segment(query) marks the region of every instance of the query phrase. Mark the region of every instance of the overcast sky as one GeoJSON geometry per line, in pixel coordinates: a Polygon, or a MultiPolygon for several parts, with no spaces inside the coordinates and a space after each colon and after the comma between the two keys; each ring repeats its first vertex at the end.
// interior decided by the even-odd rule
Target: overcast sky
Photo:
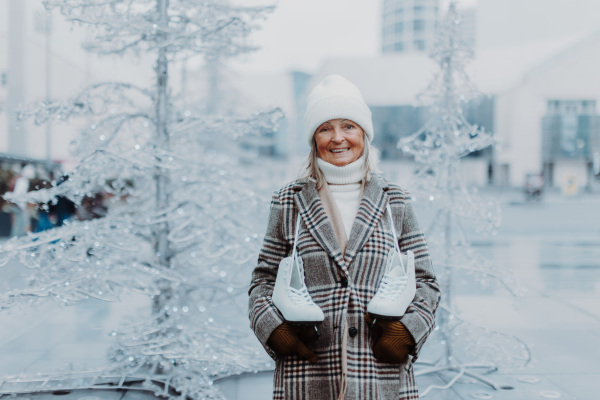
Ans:
{"type": "MultiPolygon", "coordinates": [[[[314,71],[324,58],[344,56],[377,56],[380,52],[381,0],[281,0],[272,3],[278,6],[263,25],[263,29],[253,35],[253,42],[262,49],[244,58],[243,63],[235,65],[249,72],[272,72],[293,70],[314,71]]],[[[543,41],[561,38],[565,36],[584,35],[600,28],[600,0],[462,0],[458,5],[463,6],[479,4],[479,43],[486,46],[500,46],[527,41],[543,41]]],[[[268,4],[268,0],[245,0],[243,4],[250,2],[256,4],[268,4]]]]}
{"type": "Polygon", "coordinates": [[[264,24],[262,30],[253,35],[253,42],[261,47],[260,51],[247,57],[247,68],[262,72],[279,71],[287,69],[312,70],[317,67],[322,58],[329,56],[358,55],[372,56],[378,54],[380,1],[374,0],[280,0],[275,10],[264,24]]]}

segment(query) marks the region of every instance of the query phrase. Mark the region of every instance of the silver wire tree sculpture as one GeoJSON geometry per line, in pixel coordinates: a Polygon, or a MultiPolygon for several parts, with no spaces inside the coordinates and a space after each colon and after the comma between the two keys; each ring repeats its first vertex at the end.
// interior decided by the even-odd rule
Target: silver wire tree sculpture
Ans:
{"type": "Polygon", "coordinates": [[[125,290],[151,297],[151,310],[134,325],[111,332],[118,342],[110,352],[111,366],[103,371],[71,371],[58,376],[3,378],[3,389],[12,384],[16,393],[21,390],[17,383],[30,382],[27,391],[96,387],[129,388],[151,391],[169,398],[223,398],[212,382],[217,378],[265,367],[251,336],[245,314],[247,278],[259,245],[256,207],[262,205],[244,176],[236,148],[240,138],[274,132],[282,115],[279,109],[258,112],[247,117],[182,107],[169,82],[171,64],[199,55],[209,62],[224,59],[254,50],[245,42],[258,23],[273,7],[240,7],[223,0],[46,0],[44,4],[48,10],[58,9],[68,20],[91,27],[92,35],[83,47],[100,55],[153,56],[155,83],[147,88],[121,82],[97,83],[65,102],[47,101],[21,113],[23,118],[33,117],[38,124],[51,119],[66,121],[82,116],[91,122],[72,144],[73,155],[80,161],[64,183],[19,197],[6,197],[16,203],[50,203],[62,195],[78,204],[86,197],[101,193],[113,200],[104,217],[85,221],[73,221],[61,227],[4,243],[0,249],[3,264],[15,259],[31,271],[26,287],[13,288],[0,296],[0,311],[54,299],[64,304],[74,304],[92,298],[115,302],[125,290]],[[223,149],[215,148],[213,137],[228,145],[223,149]],[[41,383],[36,390],[34,380],[41,383]]]}
{"type": "Polygon", "coordinates": [[[424,165],[416,173],[414,184],[416,193],[429,200],[430,205],[436,210],[435,216],[427,232],[428,242],[442,288],[442,301],[438,311],[436,332],[443,350],[443,356],[429,367],[417,371],[416,375],[451,372],[455,375],[443,386],[430,386],[420,395],[425,396],[432,388],[445,389],[450,387],[464,375],[498,389],[502,387],[470,369],[483,368],[488,372],[498,369],[525,365],[530,359],[529,349],[517,338],[474,325],[462,318],[453,301],[456,275],[474,277],[483,288],[491,291],[500,286],[514,296],[517,291],[517,285],[512,275],[476,254],[466,238],[461,224],[465,219],[474,222],[477,229],[486,230],[498,228],[500,221],[498,206],[492,201],[484,199],[465,185],[459,173],[461,159],[468,154],[494,145],[493,135],[477,125],[470,124],[463,114],[463,107],[477,100],[481,95],[470,80],[465,68],[466,63],[474,56],[472,50],[462,38],[460,20],[455,1],[449,3],[448,13],[439,29],[434,47],[430,56],[439,66],[439,71],[419,98],[429,108],[430,118],[419,131],[399,141],[398,147],[424,165]]]}

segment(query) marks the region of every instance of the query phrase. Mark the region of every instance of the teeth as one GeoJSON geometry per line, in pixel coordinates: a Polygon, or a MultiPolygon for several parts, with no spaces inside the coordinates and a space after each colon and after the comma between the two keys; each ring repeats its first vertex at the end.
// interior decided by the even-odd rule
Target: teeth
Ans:
{"type": "Polygon", "coordinates": [[[336,153],[341,153],[346,151],[349,149],[334,149],[336,150],[331,150],[331,152],[336,153]]]}

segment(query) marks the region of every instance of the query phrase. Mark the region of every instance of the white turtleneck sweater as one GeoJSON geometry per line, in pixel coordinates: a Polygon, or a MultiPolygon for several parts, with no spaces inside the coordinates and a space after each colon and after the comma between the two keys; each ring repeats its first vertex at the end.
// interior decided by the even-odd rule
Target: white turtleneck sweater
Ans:
{"type": "Polygon", "coordinates": [[[329,163],[319,158],[317,160],[318,165],[324,175],[342,218],[347,238],[349,239],[352,226],[355,218],[357,214],[361,197],[361,182],[364,177],[364,159],[362,155],[360,158],[353,162],[344,166],[339,167],[329,163]]]}

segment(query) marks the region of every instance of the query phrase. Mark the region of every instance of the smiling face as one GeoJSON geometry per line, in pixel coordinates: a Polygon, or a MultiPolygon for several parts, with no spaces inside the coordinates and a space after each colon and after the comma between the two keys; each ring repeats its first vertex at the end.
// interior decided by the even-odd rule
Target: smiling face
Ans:
{"type": "Polygon", "coordinates": [[[355,161],[362,155],[364,148],[364,130],[356,123],[347,119],[335,119],[324,122],[317,128],[314,135],[317,153],[320,158],[325,161],[336,166],[343,166],[355,161]]]}

